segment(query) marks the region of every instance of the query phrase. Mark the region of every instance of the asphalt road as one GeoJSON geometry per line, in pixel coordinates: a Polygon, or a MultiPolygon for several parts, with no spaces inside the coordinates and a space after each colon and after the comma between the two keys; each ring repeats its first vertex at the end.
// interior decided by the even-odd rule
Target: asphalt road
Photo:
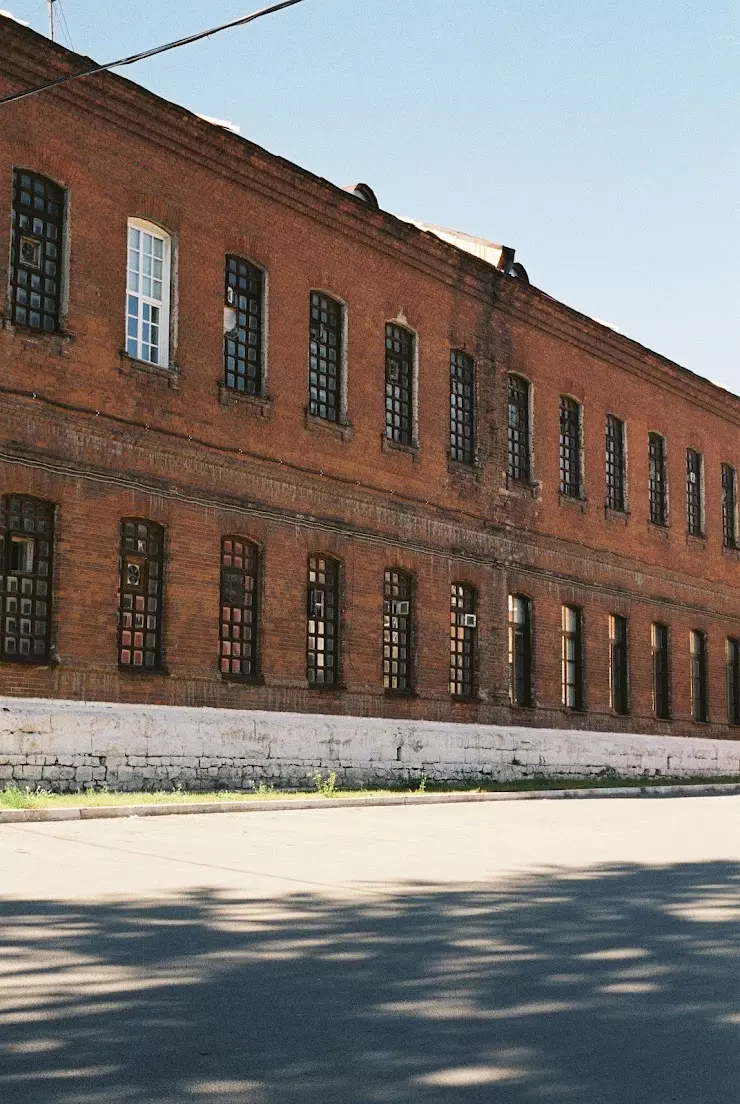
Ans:
{"type": "Polygon", "coordinates": [[[740,1099],[740,797],[525,802],[177,817],[0,826],[0,1101],[15,1104],[227,1104],[531,1104],[549,1101],[579,1104],[737,1104],[740,1099]]]}

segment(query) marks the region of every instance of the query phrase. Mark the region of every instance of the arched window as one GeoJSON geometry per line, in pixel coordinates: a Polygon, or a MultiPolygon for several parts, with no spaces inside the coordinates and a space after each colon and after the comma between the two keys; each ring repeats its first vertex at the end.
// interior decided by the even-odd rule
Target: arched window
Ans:
{"type": "Polygon", "coordinates": [[[0,519],[0,599],[2,606],[0,623],[2,643],[0,659],[44,663],[49,655],[50,643],[53,527],[54,509],[52,504],[27,496],[10,494],[2,497],[0,519]]]}
{"type": "Polygon", "coordinates": [[[162,579],[164,531],[162,526],[147,520],[136,518],[125,518],[121,523],[119,573],[118,660],[121,667],[136,670],[155,670],[161,667],[162,579]]]}
{"type": "Polygon", "coordinates": [[[229,536],[222,539],[221,550],[220,595],[220,648],[219,669],[224,676],[254,678],[258,675],[258,585],[259,551],[255,544],[240,537],[229,536]]]}
{"type": "Polygon", "coordinates": [[[337,561],[322,554],[313,554],[308,561],[307,598],[307,679],[310,687],[320,688],[336,686],[339,681],[339,623],[339,565],[337,561]]]}
{"type": "Polygon", "coordinates": [[[413,614],[412,577],[407,573],[393,569],[384,571],[383,610],[383,683],[386,690],[409,691],[413,689],[413,614]]]}
{"type": "Polygon", "coordinates": [[[476,687],[477,606],[477,594],[474,587],[462,583],[452,583],[450,591],[450,693],[455,697],[470,698],[475,697],[476,687]]]}
{"type": "Polygon", "coordinates": [[[512,704],[522,706],[532,706],[532,607],[531,600],[525,596],[510,594],[508,598],[508,624],[509,682],[509,694],[512,704]]]}
{"type": "Polygon", "coordinates": [[[582,409],[580,404],[574,399],[568,396],[560,396],[560,493],[571,498],[581,498],[583,493],[581,443],[582,409]]]}
{"type": "Polygon", "coordinates": [[[668,507],[666,453],[666,440],[658,433],[650,432],[648,442],[649,450],[648,454],[649,466],[649,517],[651,523],[664,526],[668,524],[668,507]]]}
{"type": "Polygon", "coordinates": [[[164,367],[169,367],[171,252],[171,237],[157,225],[138,219],[128,219],[127,303],[126,326],[126,352],[130,357],[164,367]]]}
{"type": "Polygon", "coordinates": [[[415,422],[414,399],[415,337],[412,332],[393,323],[387,323],[385,329],[385,399],[386,421],[385,435],[391,441],[406,446],[414,445],[415,422]]]}
{"type": "Polygon", "coordinates": [[[63,234],[65,199],[64,190],[44,177],[24,170],[13,170],[12,234],[10,278],[11,316],[13,322],[46,332],[53,332],[59,329],[61,308],[63,234]]]}
{"type": "Polygon", "coordinates": [[[450,460],[471,465],[475,463],[476,397],[475,362],[473,358],[464,352],[452,349],[450,353],[450,460]]]}

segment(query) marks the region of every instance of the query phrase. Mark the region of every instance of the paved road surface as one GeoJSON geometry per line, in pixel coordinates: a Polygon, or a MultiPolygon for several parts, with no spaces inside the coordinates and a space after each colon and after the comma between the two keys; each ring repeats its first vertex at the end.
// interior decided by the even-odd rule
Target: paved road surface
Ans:
{"type": "Polygon", "coordinates": [[[560,801],[223,815],[0,826],[0,1102],[11,1104],[419,1104],[600,1104],[737,1104],[740,1099],[740,797],[560,801]]]}

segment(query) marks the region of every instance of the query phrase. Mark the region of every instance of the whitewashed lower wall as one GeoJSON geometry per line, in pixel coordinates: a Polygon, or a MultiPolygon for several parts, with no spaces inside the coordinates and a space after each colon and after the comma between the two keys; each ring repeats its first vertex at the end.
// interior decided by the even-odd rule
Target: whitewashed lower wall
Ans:
{"type": "Polygon", "coordinates": [[[178,784],[187,789],[249,789],[263,782],[280,787],[305,787],[312,774],[336,771],[338,784],[396,782],[422,778],[457,782],[489,778],[506,780],[536,775],[588,777],[600,774],[702,776],[740,774],[740,741],[482,725],[470,725],[322,715],[10,698],[0,698],[0,787],[13,784],[68,790],[107,784],[111,790],[168,789],[178,784]]]}

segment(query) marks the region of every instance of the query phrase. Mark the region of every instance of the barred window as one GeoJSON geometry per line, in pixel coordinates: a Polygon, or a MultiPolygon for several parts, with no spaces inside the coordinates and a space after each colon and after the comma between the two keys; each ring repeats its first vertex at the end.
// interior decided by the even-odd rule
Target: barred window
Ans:
{"type": "Polygon", "coordinates": [[[700,453],[692,449],[686,449],[686,484],[687,506],[687,530],[690,535],[701,536],[703,532],[703,504],[702,481],[702,457],[700,453]]]}
{"type": "Polygon", "coordinates": [[[732,725],[740,725],[740,641],[734,638],[727,638],[726,643],[727,702],[728,706],[728,722],[732,725]]]}
{"type": "Polygon", "coordinates": [[[706,633],[694,629],[691,633],[691,686],[692,716],[695,721],[708,722],[708,673],[707,644],[706,633]]]}
{"type": "Polygon", "coordinates": [[[414,334],[392,323],[387,323],[385,329],[385,385],[386,437],[399,444],[410,446],[414,443],[413,404],[414,334]]]}
{"type": "Polygon", "coordinates": [[[126,319],[126,352],[130,357],[164,367],[169,366],[170,294],[171,241],[169,235],[153,224],[137,219],[129,219],[128,226],[127,310],[126,319]]]}
{"type": "Polygon", "coordinates": [[[649,433],[649,511],[650,521],[655,524],[662,525],[667,525],[667,495],[666,454],[665,439],[657,433],[649,433]]]}
{"type": "Polygon", "coordinates": [[[390,569],[384,572],[383,611],[383,684],[386,689],[404,691],[413,690],[413,601],[411,576],[403,572],[390,569]]]}
{"type": "Polygon", "coordinates": [[[515,375],[508,375],[508,409],[507,416],[508,438],[508,465],[507,469],[509,478],[521,482],[530,482],[530,448],[529,383],[524,379],[515,375]]]}
{"type": "Polygon", "coordinates": [[[307,609],[307,678],[309,686],[319,688],[337,686],[339,678],[339,563],[332,558],[321,555],[312,555],[308,562],[307,609]]]}
{"type": "Polygon", "coordinates": [[[230,255],[226,257],[225,276],[224,333],[224,381],[227,388],[250,395],[262,395],[264,388],[263,353],[263,322],[265,275],[263,271],[242,258],[230,255]]]}
{"type": "Polygon", "coordinates": [[[259,551],[253,543],[240,537],[230,536],[222,538],[221,547],[220,597],[220,645],[219,668],[222,674],[232,677],[255,678],[258,674],[258,585],[259,551]]]}
{"type": "Polygon", "coordinates": [[[583,619],[582,610],[578,607],[566,605],[562,607],[562,703],[570,710],[579,711],[583,710],[583,619]]]}
{"type": "Polygon", "coordinates": [[[727,464],[722,464],[721,476],[722,480],[722,507],[723,529],[723,543],[726,548],[737,548],[737,474],[735,468],[727,464]]]}
{"type": "Polygon", "coordinates": [[[606,507],[612,510],[624,512],[626,508],[626,465],[625,442],[625,427],[623,421],[613,415],[607,414],[606,420],[606,507]]]}
{"type": "Polygon", "coordinates": [[[162,526],[148,520],[136,518],[125,518],[121,523],[118,605],[118,660],[121,667],[137,670],[158,670],[161,666],[162,580],[164,533],[162,526]]]}
{"type": "Polygon", "coordinates": [[[629,712],[628,691],[628,657],[627,618],[617,615],[610,615],[609,622],[610,668],[610,691],[611,707],[616,714],[624,715],[629,712]]]}
{"type": "Polygon", "coordinates": [[[662,624],[656,623],[652,625],[653,702],[653,707],[656,716],[663,719],[670,719],[670,667],[669,634],[668,627],[662,624]]]}
{"type": "Polygon", "coordinates": [[[342,304],[319,292],[311,292],[310,299],[309,382],[309,414],[334,422],[339,421],[341,410],[342,330],[343,312],[342,304]]]}
{"type": "Polygon", "coordinates": [[[450,460],[472,465],[475,460],[475,407],[476,399],[475,362],[472,357],[458,350],[450,350],[450,460]]]}
{"type": "Polygon", "coordinates": [[[469,585],[460,583],[452,583],[450,605],[450,693],[454,696],[464,698],[474,698],[476,693],[477,608],[477,594],[475,588],[469,585]]]}
{"type": "Polygon", "coordinates": [[[2,496],[0,511],[0,587],[2,649],[0,659],[42,663],[49,659],[50,641],[54,505],[31,497],[13,494],[2,496]]]}
{"type": "Polygon", "coordinates": [[[508,651],[509,673],[509,694],[512,704],[523,706],[533,705],[532,684],[532,648],[531,599],[522,596],[509,594],[508,599],[508,651]]]}
{"type": "Polygon", "coordinates": [[[42,176],[22,170],[13,170],[12,228],[10,278],[11,317],[13,322],[46,332],[59,330],[61,309],[63,231],[65,191],[42,176]]]}
{"type": "Polygon", "coordinates": [[[581,456],[581,405],[569,396],[561,396],[560,401],[560,493],[569,497],[580,498],[582,493],[581,456]]]}

